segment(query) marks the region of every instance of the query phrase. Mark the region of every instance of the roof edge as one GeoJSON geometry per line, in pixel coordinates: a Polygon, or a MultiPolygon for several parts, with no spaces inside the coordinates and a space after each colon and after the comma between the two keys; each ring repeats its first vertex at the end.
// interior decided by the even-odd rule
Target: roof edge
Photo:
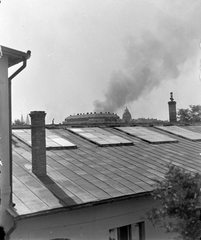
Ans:
{"type": "Polygon", "coordinates": [[[23,220],[24,219],[37,217],[42,216],[44,216],[48,214],[56,214],[62,211],[62,212],[66,211],[65,212],[88,207],[96,206],[109,203],[121,201],[131,199],[142,197],[148,197],[150,196],[152,191],[147,191],[145,192],[144,192],[133,194],[117,197],[115,197],[98,201],[85,203],[77,205],[67,206],[68,207],[63,207],[47,210],[45,210],[38,212],[26,214],[16,216],[15,219],[17,221],[23,220]]]}
{"type": "Polygon", "coordinates": [[[19,63],[30,58],[31,52],[29,49],[27,52],[24,52],[13,49],[3,46],[0,46],[1,48],[2,55],[7,55],[8,57],[8,66],[10,67],[19,63]]]}

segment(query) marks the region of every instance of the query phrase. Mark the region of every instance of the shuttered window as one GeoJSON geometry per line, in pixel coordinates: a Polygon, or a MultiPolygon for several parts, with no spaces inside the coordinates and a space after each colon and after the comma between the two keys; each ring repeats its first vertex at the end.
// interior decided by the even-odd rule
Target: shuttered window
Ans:
{"type": "Polygon", "coordinates": [[[120,227],[112,229],[109,230],[109,240],[145,240],[145,223],[143,222],[139,222],[137,223],[120,227]]]}

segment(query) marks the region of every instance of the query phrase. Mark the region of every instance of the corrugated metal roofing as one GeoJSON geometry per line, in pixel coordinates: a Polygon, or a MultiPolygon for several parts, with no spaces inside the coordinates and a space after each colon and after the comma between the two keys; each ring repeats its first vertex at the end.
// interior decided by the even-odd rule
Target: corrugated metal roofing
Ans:
{"type": "MultiPolygon", "coordinates": [[[[95,144],[65,129],[51,129],[53,133],[67,139],[77,145],[77,149],[69,149],[53,150],[47,151],[47,176],[39,179],[31,171],[31,148],[26,145],[13,136],[13,197],[17,214],[24,214],[35,213],[43,210],[49,210],[65,206],[70,206],[99,201],[133,194],[146,192],[152,190],[155,179],[161,179],[166,171],[167,164],[171,162],[190,171],[201,171],[201,143],[192,141],[176,136],[174,137],[179,141],[176,143],[165,143],[161,145],[156,145],[150,144],[140,139],[113,128],[104,128],[104,130],[111,134],[116,135],[134,143],[134,145],[128,146],[119,146],[100,148],[95,144]]],[[[152,128],[152,131],[159,133],[163,131],[152,128]]],[[[163,132],[164,135],[171,136],[169,133],[163,132]]]]}

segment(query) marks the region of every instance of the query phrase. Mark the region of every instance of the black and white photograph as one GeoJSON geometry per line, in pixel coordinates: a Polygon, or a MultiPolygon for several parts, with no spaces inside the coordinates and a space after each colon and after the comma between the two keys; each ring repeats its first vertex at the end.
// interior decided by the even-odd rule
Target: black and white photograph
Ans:
{"type": "Polygon", "coordinates": [[[201,240],[201,0],[18,0],[1,0],[0,5],[0,240],[201,240]]]}

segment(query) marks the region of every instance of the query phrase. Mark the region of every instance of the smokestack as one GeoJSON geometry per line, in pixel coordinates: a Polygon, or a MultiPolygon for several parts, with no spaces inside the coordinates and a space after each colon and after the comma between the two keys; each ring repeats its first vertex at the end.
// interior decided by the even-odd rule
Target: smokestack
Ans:
{"type": "Polygon", "coordinates": [[[35,175],[40,176],[45,176],[46,174],[46,150],[45,131],[45,119],[46,113],[43,111],[33,111],[29,114],[31,118],[31,128],[32,148],[32,171],[35,175]]]}
{"type": "Polygon", "coordinates": [[[177,121],[176,106],[176,100],[175,102],[173,98],[173,94],[171,91],[170,96],[170,101],[168,102],[169,108],[169,120],[171,123],[175,123],[177,121]]]}

